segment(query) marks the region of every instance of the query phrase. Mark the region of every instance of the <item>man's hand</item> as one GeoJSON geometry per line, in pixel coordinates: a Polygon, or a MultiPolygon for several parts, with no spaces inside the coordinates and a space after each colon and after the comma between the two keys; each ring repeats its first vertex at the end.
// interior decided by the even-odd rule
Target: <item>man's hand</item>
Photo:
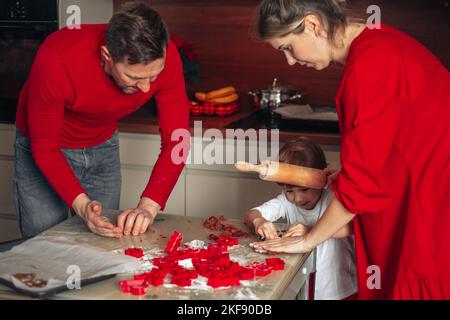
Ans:
{"type": "Polygon", "coordinates": [[[72,206],[76,213],[78,215],[83,219],[89,229],[94,233],[102,236],[109,237],[115,237],[120,238],[122,235],[122,231],[111,223],[104,220],[101,215],[102,211],[102,204],[99,202],[90,200],[86,194],[80,194],[74,201],[72,206]]]}
{"type": "Polygon", "coordinates": [[[293,237],[300,237],[305,235],[309,232],[310,228],[300,223],[296,223],[291,225],[290,225],[287,231],[283,234],[282,238],[293,237]]]}
{"type": "Polygon", "coordinates": [[[261,217],[260,218],[256,218],[253,222],[255,230],[256,233],[265,239],[278,239],[279,237],[277,233],[277,231],[273,223],[261,217]]]}
{"type": "Polygon", "coordinates": [[[153,224],[154,220],[160,209],[160,207],[157,203],[150,199],[145,197],[142,197],[137,207],[135,208],[125,210],[119,214],[117,219],[118,229],[125,235],[138,235],[146,232],[149,226],[153,224]]]}

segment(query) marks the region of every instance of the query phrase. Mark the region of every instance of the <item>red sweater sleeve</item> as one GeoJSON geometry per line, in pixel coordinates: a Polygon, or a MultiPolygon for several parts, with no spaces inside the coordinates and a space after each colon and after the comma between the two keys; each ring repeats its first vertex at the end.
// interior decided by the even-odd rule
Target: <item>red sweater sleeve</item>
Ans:
{"type": "Polygon", "coordinates": [[[60,148],[60,135],[62,128],[65,102],[71,94],[69,91],[70,85],[65,69],[56,56],[48,49],[43,45],[39,50],[32,66],[29,78],[26,85],[29,91],[27,105],[28,117],[27,117],[32,154],[35,162],[52,187],[63,200],[71,207],[74,200],[79,194],[85,192],[66,159],[60,148]]]}
{"type": "Polygon", "coordinates": [[[395,147],[393,143],[400,120],[399,116],[402,102],[402,67],[401,58],[393,54],[387,54],[385,49],[379,48],[359,55],[345,73],[340,96],[337,103],[341,105],[342,140],[341,145],[341,161],[342,169],[333,186],[333,190],[338,200],[353,214],[378,212],[391,204],[388,181],[384,178],[382,172],[391,151],[395,147]]]}
{"type": "MultiPolygon", "coordinates": [[[[155,201],[164,209],[168,198],[178,179],[184,167],[184,163],[178,164],[172,160],[172,153],[174,149],[181,141],[172,141],[172,133],[177,129],[183,129],[189,134],[189,110],[185,87],[182,65],[177,49],[171,42],[168,49],[164,78],[161,82],[161,87],[157,89],[155,96],[158,109],[158,120],[161,137],[161,152],[155,165],[147,185],[142,195],[155,201]]],[[[182,154],[185,159],[187,154],[182,154]]],[[[187,147],[190,147],[188,142],[187,147]]]]}

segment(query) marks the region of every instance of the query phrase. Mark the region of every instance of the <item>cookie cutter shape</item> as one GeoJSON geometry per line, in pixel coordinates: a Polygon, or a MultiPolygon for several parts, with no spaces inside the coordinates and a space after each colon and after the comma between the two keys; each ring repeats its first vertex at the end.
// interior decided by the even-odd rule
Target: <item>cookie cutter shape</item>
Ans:
{"type": "Polygon", "coordinates": [[[284,270],[285,268],[285,263],[282,259],[278,258],[266,258],[266,264],[272,267],[273,270],[284,270]]]}
{"type": "Polygon", "coordinates": [[[124,253],[127,255],[137,258],[141,258],[144,255],[143,250],[142,248],[127,248],[124,253]]]}
{"type": "Polygon", "coordinates": [[[182,235],[178,231],[174,231],[174,232],[170,238],[164,250],[166,253],[170,254],[176,251],[180,246],[183,239],[182,235]]]}

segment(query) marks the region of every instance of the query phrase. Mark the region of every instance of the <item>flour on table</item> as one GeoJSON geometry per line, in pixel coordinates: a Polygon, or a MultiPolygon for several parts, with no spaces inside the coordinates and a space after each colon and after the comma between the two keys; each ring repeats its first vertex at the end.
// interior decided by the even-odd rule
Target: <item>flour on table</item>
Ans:
{"type": "Polygon", "coordinates": [[[201,249],[206,248],[205,242],[200,240],[192,240],[192,241],[185,243],[185,246],[195,249],[201,249]]]}
{"type": "Polygon", "coordinates": [[[238,245],[229,249],[230,259],[235,262],[238,262],[241,266],[244,265],[252,263],[258,261],[264,262],[265,261],[261,259],[261,255],[259,254],[249,247],[244,245],[238,245]]]}
{"type": "MultiPolygon", "coordinates": [[[[162,257],[166,255],[162,249],[155,247],[157,248],[145,249],[144,247],[144,255],[140,258],[138,259],[139,264],[141,268],[135,271],[138,273],[140,273],[144,271],[148,271],[155,267],[153,263],[153,258],[160,257],[162,257]]],[[[120,254],[124,254],[124,250],[122,249],[116,249],[118,250],[113,250],[112,252],[120,254]]]]}
{"type": "Polygon", "coordinates": [[[208,279],[204,277],[199,275],[198,278],[192,280],[191,285],[192,286],[186,287],[180,287],[174,284],[171,284],[167,277],[163,286],[166,288],[176,288],[180,289],[199,290],[204,290],[209,291],[207,290],[212,290],[214,289],[207,285],[207,283],[208,279]]]}
{"type": "Polygon", "coordinates": [[[192,263],[192,259],[190,258],[182,260],[178,260],[178,265],[186,269],[194,269],[194,267],[192,263]]]}

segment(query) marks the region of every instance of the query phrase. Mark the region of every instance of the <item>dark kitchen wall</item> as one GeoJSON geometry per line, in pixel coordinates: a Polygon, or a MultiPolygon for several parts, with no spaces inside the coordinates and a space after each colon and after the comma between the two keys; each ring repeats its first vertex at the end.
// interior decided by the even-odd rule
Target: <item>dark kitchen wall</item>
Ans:
{"type": "MultiPolygon", "coordinates": [[[[315,106],[323,106],[334,105],[334,97],[341,74],[341,68],[334,65],[323,71],[318,71],[298,66],[288,67],[283,54],[252,37],[250,30],[255,20],[259,0],[145,0],[149,4],[163,16],[172,32],[196,45],[201,65],[201,81],[198,85],[189,87],[189,92],[196,90],[208,90],[227,85],[234,85],[242,95],[241,102],[249,102],[250,98],[245,96],[247,90],[269,86],[275,76],[283,83],[293,85],[305,94],[305,102],[315,106]]],[[[350,2],[351,6],[349,12],[352,17],[367,18],[366,10],[369,5],[376,4],[380,6],[382,22],[397,28],[413,36],[430,49],[449,69],[450,63],[449,43],[450,38],[449,13],[448,0],[357,0],[350,2]]],[[[115,11],[119,8],[126,0],[115,0],[115,11]]]]}

